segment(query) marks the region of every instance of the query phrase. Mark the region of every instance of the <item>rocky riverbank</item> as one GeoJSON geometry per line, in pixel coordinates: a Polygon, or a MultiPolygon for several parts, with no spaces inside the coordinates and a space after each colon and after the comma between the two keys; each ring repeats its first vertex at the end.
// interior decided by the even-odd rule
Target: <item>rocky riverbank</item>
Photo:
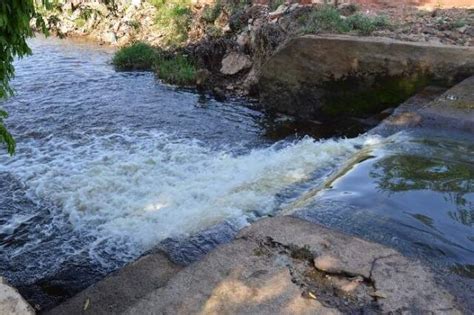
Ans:
{"type": "Polygon", "coordinates": [[[258,80],[262,66],[275,51],[290,39],[306,34],[326,34],[343,33],[355,36],[376,36],[408,41],[435,43],[463,46],[474,46],[474,10],[466,8],[446,9],[439,5],[436,9],[432,6],[425,10],[413,5],[393,6],[376,1],[354,1],[336,6],[330,6],[306,1],[286,2],[279,0],[262,1],[206,0],[133,1],[124,0],[111,2],[66,1],[45,12],[44,16],[52,32],[60,36],[79,36],[115,46],[126,46],[135,42],[144,42],[173,54],[184,54],[192,60],[196,71],[195,82],[203,88],[212,90],[220,97],[228,93],[258,96],[258,80]]]}

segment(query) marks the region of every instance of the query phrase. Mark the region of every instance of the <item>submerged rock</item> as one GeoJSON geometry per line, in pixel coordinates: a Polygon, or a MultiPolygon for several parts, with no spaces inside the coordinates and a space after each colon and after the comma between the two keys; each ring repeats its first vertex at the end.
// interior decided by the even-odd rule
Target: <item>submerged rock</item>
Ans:
{"type": "Polygon", "coordinates": [[[26,302],[16,289],[7,284],[7,282],[0,276],[0,314],[17,315],[32,315],[36,313],[31,306],[26,302]]]}

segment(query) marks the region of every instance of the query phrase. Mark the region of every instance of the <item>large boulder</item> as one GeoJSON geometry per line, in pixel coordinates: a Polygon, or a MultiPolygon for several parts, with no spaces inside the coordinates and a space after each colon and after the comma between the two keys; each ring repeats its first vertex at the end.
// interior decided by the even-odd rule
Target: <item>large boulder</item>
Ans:
{"type": "Polygon", "coordinates": [[[32,307],[28,304],[18,292],[15,288],[11,287],[1,276],[0,279],[0,314],[17,315],[31,315],[36,314],[32,307]]]}
{"type": "Polygon", "coordinates": [[[434,82],[451,85],[474,73],[474,48],[423,43],[403,42],[385,38],[342,36],[321,36],[307,35],[292,40],[279,49],[263,66],[259,80],[259,90],[262,103],[269,109],[308,118],[316,116],[321,119],[344,115],[348,116],[370,114],[398,104],[425,86],[434,82]]]}

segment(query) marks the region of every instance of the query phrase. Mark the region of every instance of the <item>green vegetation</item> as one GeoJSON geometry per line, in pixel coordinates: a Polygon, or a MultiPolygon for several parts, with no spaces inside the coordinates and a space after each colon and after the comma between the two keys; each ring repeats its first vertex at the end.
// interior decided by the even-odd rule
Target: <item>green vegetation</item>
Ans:
{"type": "Polygon", "coordinates": [[[128,21],[127,24],[133,28],[133,29],[138,30],[141,28],[141,24],[140,21],[136,20],[131,20],[133,21],[128,21]]]}
{"type": "Polygon", "coordinates": [[[355,31],[363,35],[369,35],[376,30],[386,28],[390,25],[388,20],[386,17],[380,16],[371,17],[360,13],[356,13],[347,17],[341,16],[340,12],[335,8],[331,6],[324,6],[313,11],[309,15],[301,17],[300,22],[304,24],[304,33],[334,32],[339,33],[343,33],[355,31]]]}
{"type": "MultiPolygon", "coordinates": [[[[31,52],[25,40],[33,34],[30,25],[30,21],[36,17],[37,27],[42,29],[46,33],[45,24],[36,11],[33,0],[2,0],[0,3],[0,99],[10,96],[13,92],[9,85],[9,81],[14,75],[14,68],[12,64],[15,57],[23,57],[31,53],[31,52]]],[[[15,142],[12,136],[8,131],[4,124],[4,120],[7,116],[6,111],[0,110],[0,143],[5,143],[8,152],[12,155],[15,151],[15,142]]]]}
{"type": "Polygon", "coordinates": [[[207,4],[203,11],[202,17],[205,22],[209,23],[214,23],[214,21],[218,18],[221,13],[223,9],[223,8],[222,4],[220,0],[217,0],[214,5],[215,6],[208,6],[207,4]]]}
{"type": "Polygon", "coordinates": [[[86,24],[86,20],[82,18],[79,18],[75,20],[75,22],[76,26],[80,28],[84,26],[86,24]]]}
{"type": "Polygon", "coordinates": [[[190,0],[149,0],[158,10],[155,22],[157,27],[164,32],[164,36],[165,44],[172,46],[176,46],[181,44],[187,39],[188,33],[192,19],[191,2],[190,0]]]}
{"type": "Polygon", "coordinates": [[[2,142],[6,144],[7,148],[7,152],[11,154],[12,155],[15,151],[16,143],[13,137],[8,131],[4,125],[4,121],[3,120],[8,117],[8,113],[2,110],[0,110],[0,142],[2,142]]]}
{"type": "Polygon", "coordinates": [[[129,46],[121,48],[119,51],[117,51],[112,60],[112,64],[119,70],[151,70],[156,62],[157,57],[157,53],[154,48],[147,44],[138,42],[129,46]]]}
{"type": "Polygon", "coordinates": [[[192,85],[195,83],[196,75],[196,68],[194,64],[184,55],[179,54],[174,56],[168,57],[163,57],[159,58],[155,66],[157,73],[159,78],[166,82],[179,85],[186,86],[192,85]]]}
{"type": "Polygon", "coordinates": [[[346,22],[349,26],[351,30],[357,30],[360,34],[365,35],[369,35],[378,29],[383,29],[389,27],[389,22],[387,18],[383,16],[379,16],[371,17],[358,13],[355,14],[347,18],[346,22]]]}
{"type": "Polygon", "coordinates": [[[236,12],[241,12],[245,7],[251,3],[251,1],[249,0],[232,0],[228,2],[225,8],[227,13],[228,12],[231,15],[238,13],[236,12]]]}
{"type": "Polygon", "coordinates": [[[272,0],[270,3],[270,9],[271,11],[275,11],[279,6],[285,3],[285,0],[272,0]]]}
{"type": "Polygon", "coordinates": [[[196,69],[195,65],[189,58],[182,54],[170,54],[154,48],[147,44],[138,42],[120,49],[115,55],[112,60],[113,65],[120,70],[156,70],[159,78],[168,83],[180,85],[191,85],[195,83],[196,69]]]}

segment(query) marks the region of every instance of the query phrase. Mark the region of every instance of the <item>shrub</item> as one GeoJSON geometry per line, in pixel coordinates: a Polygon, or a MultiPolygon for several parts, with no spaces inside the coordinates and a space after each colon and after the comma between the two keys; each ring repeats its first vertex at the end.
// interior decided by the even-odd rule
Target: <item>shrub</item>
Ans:
{"type": "Polygon", "coordinates": [[[270,3],[270,7],[271,11],[275,11],[279,6],[285,3],[285,0],[272,0],[270,3]]]}
{"type": "Polygon", "coordinates": [[[251,4],[251,0],[231,0],[227,2],[225,7],[226,11],[227,12],[231,15],[235,14],[244,10],[244,9],[247,5],[251,4]]]}
{"type": "Polygon", "coordinates": [[[307,33],[316,33],[322,31],[328,31],[341,33],[350,31],[350,28],[343,18],[340,15],[339,11],[335,8],[331,6],[325,6],[323,7],[311,12],[305,19],[306,24],[304,30],[307,33]]]}
{"type": "Polygon", "coordinates": [[[179,54],[173,56],[165,57],[161,57],[157,60],[156,67],[157,74],[159,78],[166,82],[171,84],[175,84],[185,86],[194,85],[196,76],[196,68],[193,62],[188,59],[185,55],[179,54]]]}
{"type": "Polygon", "coordinates": [[[347,22],[352,30],[355,30],[364,35],[369,35],[375,31],[375,30],[385,28],[389,26],[389,23],[387,18],[383,16],[379,16],[371,17],[359,13],[351,16],[347,18],[347,22]]]}
{"type": "Polygon", "coordinates": [[[207,5],[203,11],[202,18],[204,18],[202,19],[208,23],[212,23],[218,18],[221,13],[223,9],[223,8],[222,4],[220,0],[217,0],[213,7],[207,5]]]}
{"type": "Polygon", "coordinates": [[[383,16],[370,17],[360,13],[353,14],[346,18],[342,17],[336,8],[329,6],[325,6],[312,12],[307,16],[305,16],[299,21],[305,25],[303,31],[306,33],[317,33],[323,31],[341,33],[356,31],[363,35],[369,35],[376,30],[385,28],[390,26],[387,18],[383,16]]]}
{"type": "Polygon", "coordinates": [[[157,57],[157,53],[154,48],[147,44],[138,42],[129,46],[121,48],[120,50],[116,52],[112,60],[112,64],[119,70],[151,70],[156,61],[157,57]]]}
{"type": "Polygon", "coordinates": [[[165,44],[170,45],[178,45],[186,40],[187,38],[192,16],[191,7],[191,0],[152,0],[152,4],[157,8],[157,14],[155,22],[160,29],[164,31],[164,36],[165,44]]]}
{"type": "Polygon", "coordinates": [[[82,19],[83,18],[79,18],[74,21],[77,27],[79,28],[83,27],[86,23],[86,20],[82,19]]]}

